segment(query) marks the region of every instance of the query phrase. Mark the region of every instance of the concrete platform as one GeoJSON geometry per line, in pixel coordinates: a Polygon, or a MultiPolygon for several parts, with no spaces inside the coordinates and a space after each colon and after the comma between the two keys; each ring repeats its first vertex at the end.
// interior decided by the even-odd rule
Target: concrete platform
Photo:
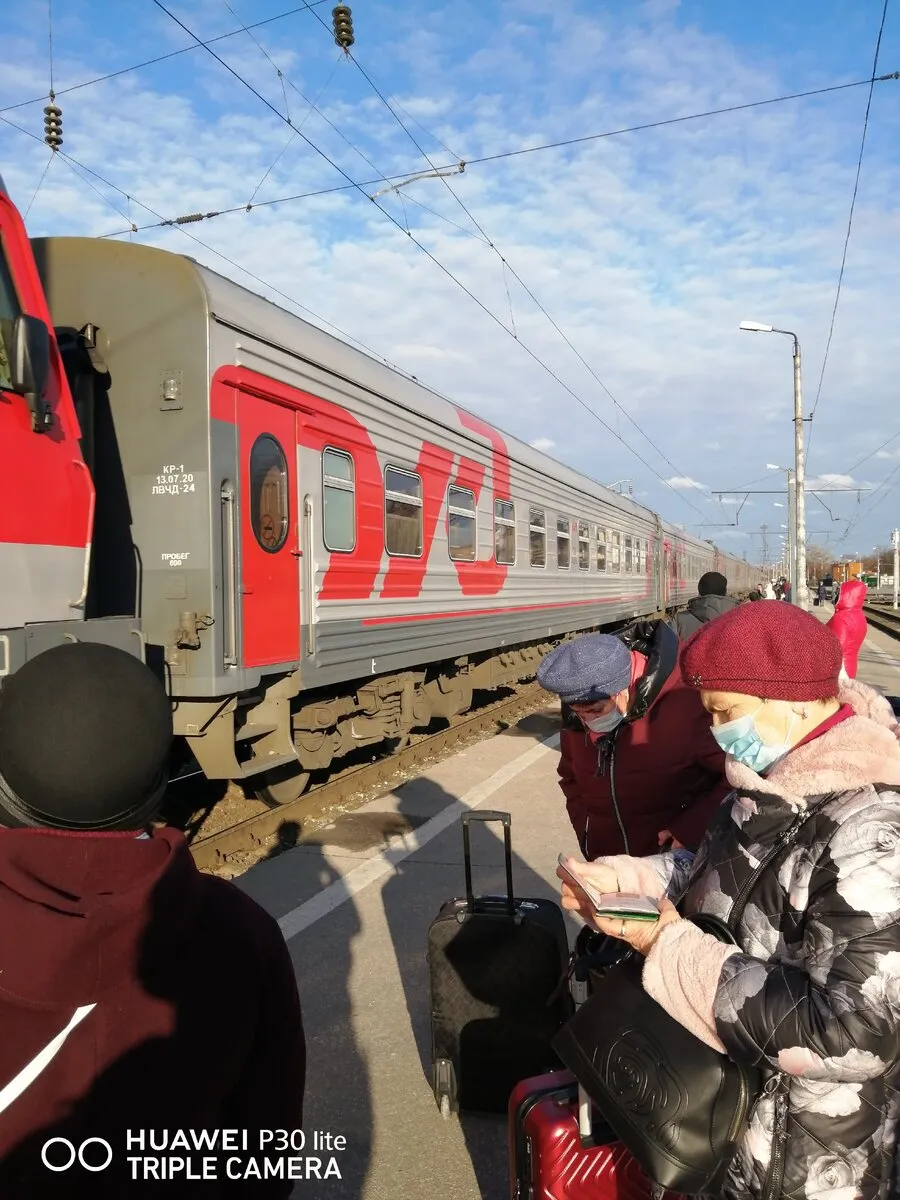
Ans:
{"type": "MultiPolygon", "coordinates": [[[[459,816],[466,808],[499,809],[511,813],[516,894],[557,898],[556,862],[559,852],[578,852],[556,780],[556,712],[549,710],[490,740],[474,745],[364,809],[339,817],[328,830],[253,868],[236,882],[279,919],[296,965],[309,1045],[305,1131],[320,1130],[347,1137],[346,1149],[337,1156],[343,1178],[298,1183],[293,1196],[323,1200],[505,1200],[508,1195],[505,1121],[470,1117],[443,1122],[434,1104],[427,1076],[430,1048],[426,932],[443,901],[464,892],[459,816]]],[[[879,631],[872,631],[860,656],[860,676],[890,696],[900,696],[900,644],[879,631]]],[[[477,891],[503,891],[501,827],[488,825],[473,831],[477,891]]]]}

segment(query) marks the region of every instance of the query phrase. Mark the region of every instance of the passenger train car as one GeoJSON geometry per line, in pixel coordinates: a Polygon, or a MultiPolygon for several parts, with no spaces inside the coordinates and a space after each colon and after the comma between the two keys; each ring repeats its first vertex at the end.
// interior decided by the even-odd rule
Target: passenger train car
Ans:
{"type": "MultiPolygon", "coordinates": [[[[722,570],[735,593],[749,588],[751,567],[494,428],[443,397],[185,257],[133,244],[87,239],[48,239],[32,242],[38,275],[21,248],[2,265],[6,330],[25,311],[56,327],[42,403],[52,420],[41,430],[37,393],[11,392],[0,409],[5,467],[0,473],[1,673],[66,637],[104,639],[141,654],[164,675],[173,701],[175,725],[207,777],[236,779],[275,804],[301,795],[309,776],[355,748],[406,739],[411,731],[469,708],[475,690],[496,688],[532,675],[542,654],[567,635],[669,610],[689,600],[705,570],[722,570]]],[[[0,233],[8,243],[17,218],[9,204],[0,210],[0,233]]]]}

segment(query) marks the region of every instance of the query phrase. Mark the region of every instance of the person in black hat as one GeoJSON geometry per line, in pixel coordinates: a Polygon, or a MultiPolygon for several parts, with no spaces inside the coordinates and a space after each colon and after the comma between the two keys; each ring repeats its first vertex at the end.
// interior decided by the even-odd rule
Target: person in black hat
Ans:
{"type": "MultiPolygon", "coordinates": [[[[171,704],[160,682],[137,658],[104,644],[72,643],[41,653],[4,681],[0,694],[0,1079],[0,1196],[41,1196],[49,1183],[66,1182],[65,1196],[118,1197],[133,1194],[126,1130],[245,1128],[258,1146],[261,1129],[296,1129],[302,1121],[307,1049],[292,962],[276,922],[234,885],[198,872],[182,832],[150,825],[163,797],[172,732],[171,704]],[[79,1148],[88,1138],[108,1163],[101,1171],[90,1156],[58,1175],[68,1142],[79,1148]]],[[[287,1197],[293,1187],[289,1179],[256,1181],[256,1195],[287,1197]]],[[[169,1195],[182,1196],[177,1180],[166,1187],[169,1195]]]]}
{"type": "Polygon", "coordinates": [[[686,609],[676,615],[672,621],[672,625],[680,641],[684,641],[709,621],[736,607],[740,601],[727,595],[728,584],[725,576],[718,572],[713,571],[703,574],[698,583],[698,595],[689,602],[686,609]]]}

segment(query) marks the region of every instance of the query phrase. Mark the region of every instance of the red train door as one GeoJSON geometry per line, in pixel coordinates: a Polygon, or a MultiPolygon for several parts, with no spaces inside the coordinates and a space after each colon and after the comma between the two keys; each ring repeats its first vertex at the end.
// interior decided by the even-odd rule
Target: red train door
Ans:
{"type": "Polygon", "coordinates": [[[254,667],[297,662],[300,656],[300,633],[297,456],[294,411],[258,397],[238,391],[237,402],[240,467],[242,637],[244,667],[254,667]]]}

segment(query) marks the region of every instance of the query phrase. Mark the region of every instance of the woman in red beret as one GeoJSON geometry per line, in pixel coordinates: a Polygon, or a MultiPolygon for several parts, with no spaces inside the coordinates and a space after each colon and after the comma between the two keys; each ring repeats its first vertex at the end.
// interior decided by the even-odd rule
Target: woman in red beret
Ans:
{"type": "Polygon", "coordinates": [[[791,605],[744,605],[704,626],[686,643],[681,662],[686,684],[697,689],[712,718],[712,735],[727,754],[726,772],[733,789],[718,811],[696,856],[681,851],[639,859],[620,856],[574,865],[600,892],[641,891],[660,900],[661,919],[653,924],[596,919],[584,894],[563,885],[563,903],[605,934],[621,938],[645,956],[643,987],[667,1012],[703,1041],[741,1063],[760,1067],[768,1081],[722,1192],[725,1197],[873,1200],[888,1193],[897,1136],[900,1050],[900,729],[886,700],[861,682],[839,683],[843,650],[834,635],[813,616],[791,605]],[[703,912],[726,919],[749,877],[771,852],[774,856],[752,890],[736,929],[737,945],[727,945],[684,918],[703,912]],[[795,822],[799,830],[783,854],[777,849],[795,822]]]}

